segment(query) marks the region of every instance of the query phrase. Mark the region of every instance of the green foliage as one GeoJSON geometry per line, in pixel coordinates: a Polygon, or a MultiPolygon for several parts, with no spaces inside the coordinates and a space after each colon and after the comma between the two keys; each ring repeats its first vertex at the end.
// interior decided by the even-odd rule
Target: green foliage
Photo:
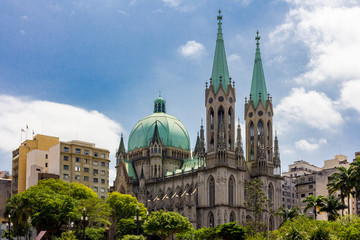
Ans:
{"type": "Polygon", "coordinates": [[[324,207],[325,203],[325,198],[323,195],[319,195],[316,197],[312,195],[310,195],[303,200],[303,203],[307,203],[307,205],[304,210],[305,213],[309,208],[313,208],[315,219],[315,220],[317,219],[317,215],[322,207],[324,207]]]}
{"type": "Polygon", "coordinates": [[[58,240],[77,240],[76,236],[75,235],[72,231],[66,231],[68,232],[63,232],[59,238],[56,239],[58,240]]]}
{"type": "Polygon", "coordinates": [[[97,240],[104,240],[106,239],[105,232],[106,230],[103,228],[86,228],[85,231],[86,239],[97,240]]]}
{"type": "Polygon", "coordinates": [[[139,236],[135,235],[126,235],[121,239],[124,240],[145,240],[146,238],[144,236],[140,235],[139,236]]]}
{"type": "Polygon", "coordinates": [[[245,239],[245,232],[244,228],[236,224],[236,222],[229,222],[231,223],[227,223],[219,225],[216,229],[216,233],[219,238],[226,240],[241,240],[245,239]]]}
{"type": "Polygon", "coordinates": [[[299,207],[293,207],[289,209],[288,208],[280,207],[276,213],[276,215],[278,215],[282,217],[282,224],[281,222],[280,226],[285,222],[288,220],[291,220],[299,215],[298,211],[300,210],[299,207]]]}
{"type": "Polygon", "coordinates": [[[310,235],[310,236],[309,240],[330,240],[331,238],[330,231],[329,227],[324,224],[320,224],[317,228],[315,228],[313,232],[310,235]]]}
{"type": "Polygon", "coordinates": [[[340,216],[338,212],[340,210],[346,209],[347,206],[340,202],[339,199],[335,198],[335,196],[327,196],[329,197],[325,198],[325,203],[323,207],[321,207],[320,211],[322,211],[327,212],[328,216],[328,221],[334,221],[340,216]]]}
{"type": "Polygon", "coordinates": [[[260,222],[260,218],[261,214],[265,211],[271,211],[270,200],[267,196],[264,191],[264,184],[260,179],[256,178],[249,180],[245,183],[246,199],[245,203],[244,203],[246,207],[253,212],[254,216],[254,220],[246,224],[251,224],[254,231],[254,233],[262,232],[264,223],[260,222]]]}
{"type": "Polygon", "coordinates": [[[333,229],[334,233],[338,238],[338,239],[347,240],[360,239],[360,218],[357,216],[351,216],[347,215],[345,216],[340,218],[335,222],[334,222],[332,226],[332,231],[333,229]]]}
{"type": "Polygon", "coordinates": [[[195,228],[191,228],[190,230],[183,233],[180,233],[176,234],[176,240],[194,240],[198,238],[195,238],[195,234],[197,232],[193,229],[195,228]]]}
{"type": "Polygon", "coordinates": [[[116,235],[121,238],[122,236],[134,234],[136,231],[137,226],[134,220],[134,219],[129,218],[127,219],[124,218],[119,220],[117,226],[117,230],[116,235]]]}
{"type": "Polygon", "coordinates": [[[195,231],[195,239],[198,240],[213,240],[218,239],[217,233],[216,232],[216,228],[210,228],[204,227],[195,231]]]}
{"type": "Polygon", "coordinates": [[[165,212],[161,210],[159,211],[151,213],[147,221],[143,226],[146,233],[152,235],[156,235],[162,239],[165,239],[178,233],[182,233],[190,230],[192,226],[188,219],[175,212],[165,212]]]}

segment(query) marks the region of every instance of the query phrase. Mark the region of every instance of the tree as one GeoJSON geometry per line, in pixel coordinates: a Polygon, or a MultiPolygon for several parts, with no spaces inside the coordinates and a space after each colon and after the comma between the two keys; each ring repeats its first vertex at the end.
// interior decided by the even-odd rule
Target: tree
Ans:
{"type": "Polygon", "coordinates": [[[192,226],[188,219],[175,212],[165,212],[162,210],[156,212],[152,212],[148,218],[147,222],[145,222],[143,226],[146,233],[152,235],[156,235],[163,240],[172,236],[177,233],[183,233],[190,230],[192,226]]]}
{"type": "Polygon", "coordinates": [[[305,200],[304,198],[303,203],[307,203],[307,205],[304,210],[304,214],[309,208],[313,208],[315,220],[317,219],[317,214],[320,209],[320,208],[324,206],[324,203],[325,199],[323,195],[319,195],[316,197],[312,196],[314,195],[309,195],[305,200]]]}
{"type": "MultiPolygon", "coordinates": [[[[360,198],[360,156],[357,156],[357,160],[352,163],[351,162],[352,170],[352,177],[355,191],[354,191],[357,202],[360,198]]],[[[355,204],[355,206],[356,214],[357,214],[359,210],[358,208],[358,204],[355,204]]]]}
{"type": "Polygon", "coordinates": [[[327,196],[329,197],[325,198],[325,205],[319,210],[322,211],[327,212],[328,216],[328,221],[335,221],[339,216],[339,215],[338,211],[341,210],[346,209],[347,206],[340,202],[339,199],[335,198],[335,196],[331,195],[333,196],[327,196]]]}
{"type": "Polygon", "coordinates": [[[214,240],[218,239],[216,231],[216,228],[210,228],[204,227],[195,231],[195,239],[198,240],[214,240]]]}
{"type": "Polygon", "coordinates": [[[299,207],[293,207],[289,209],[288,208],[280,207],[276,214],[282,217],[282,223],[280,225],[281,227],[283,223],[290,219],[291,220],[299,215],[298,211],[300,210],[299,207]]]}
{"type": "Polygon", "coordinates": [[[253,212],[254,218],[254,219],[251,224],[255,232],[256,233],[260,232],[264,225],[264,224],[260,222],[260,217],[262,213],[266,211],[270,211],[269,207],[270,200],[264,192],[264,184],[260,179],[256,178],[249,180],[245,183],[245,191],[246,197],[245,206],[247,206],[249,210],[253,212]]]}
{"type": "Polygon", "coordinates": [[[231,222],[229,223],[222,224],[218,226],[217,226],[216,230],[217,236],[224,240],[244,240],[245,238],[245,232],[244,228],[236,224],[236,222],[231,222]]]}
{"type": "Polygon", "coordinates": [[[353,194],[352,190],[354,186],[353,168],[351,165],[348,169],[344,167],[341,167],[337,168],[338,172],[335,172],[330,178],[330,180],[327,186],[328,189],[330,194],[333,194],[335,191],[340,190],[341,194],[340,194],[343,204],[345,204],[345,197],[347,197],[348,205],[347,203],[348,209],[348,213],[350,213],[350,195],[354,195],[353,194]]]}
{"type": "Polygon", "coordinates": [[[135,234],[134,226],[135,225],[134,219],[137,215],[137,206],[139,206],[139,219],[141,216],[141,222],[144,222],[147,218],[147,210],[144,205],[138,202],[136,198],[128,194],[123,194],[116,192],[111,192],[107,201],[111,209],[111,216],[116,227],[117,236],[121,237],[125,234],[135,234]],[[132,221],[134,224],[131,224],[132,221]]]}

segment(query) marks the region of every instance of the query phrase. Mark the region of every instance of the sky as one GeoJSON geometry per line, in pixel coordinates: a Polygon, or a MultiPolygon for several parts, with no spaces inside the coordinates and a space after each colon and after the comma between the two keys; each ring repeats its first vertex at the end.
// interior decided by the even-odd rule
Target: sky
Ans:
{"type": "Polygon", "coordinates": [[[2,0],[0,12],[0,170],[11,170],[11,151],[17,148],[26,138],[32,139],[32,132],[60,137],[61,141],[79,140],[93,142],[96,146],[109,149],[111,153],[110,182],[115,178],[115,154],[122,132],[126,142],[132,129],[139,120],[152,113],[154,100],[160,95],[167,101],[167,113],[180,119],[189,131],[192,149],[203,117],[205,119],[205,83],[211,76],[217,29],[217,10],[222,9],[224,39],[230,75],[235,82],[236,96],[235,115],[244,127],[244,99],[249,96],[255,52],[255,37],[257,29],[261,35],[260,46],[267,88],[273,99],[274,113],[273,123],[278,135],[283,172],[288,170],[287,166],[297,160],[304,160],[321,167],[324,161],[338,154],[345,154],[352,160],[356,151],[360,151],[359,137],[360,127],[360,63],[357,56],[360,52],[360,2],[349,0],[197,0],[72,0],[2,0]],[[21,132],[27,125],[29,129],[26,134],[21,132]]]}

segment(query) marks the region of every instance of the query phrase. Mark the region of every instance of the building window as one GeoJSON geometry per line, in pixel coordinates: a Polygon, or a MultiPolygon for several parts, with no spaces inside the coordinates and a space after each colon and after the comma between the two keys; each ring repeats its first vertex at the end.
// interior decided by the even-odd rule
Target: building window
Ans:
{"type": "Polygon", "coordinates": [[[104,184],[105,184],[105,179],[101,179],[101,183],[104,184]]]}
{"type": "Polygon", "coordinates": [[[105,188],[102,187],[101,190],[102,194],[103,193],[105,192],[105,188]]]}
{"type": "Polygon", "coordinates": [[[305,194],[301,194],[301,198],[304,198],[305,196],[305,194]]]}
{"type": "Polygon", "coordinates": [[[210,175],[209,186],[209,204],[211,207],[215,205],[215,181],[213,177],[211,176],[210,175]]]}
{"type": "Polygon", "coordinates": [[[209,227],[214,227],[214,215],[211,211],[209,214],[209,227]]]}
{"type": "Polygon", "coordinates": [[[98,170],[97,169],[93,169],[93,174],[96,175],[98,174],[98,170]]]}
{"type": "Polygon", "coordinates": [[[48,167],[48,163],[45,163],[45,167],[48,167]]]}
{"type": "Polygon", "coordinates": [[[234,202],[234,180],[232,176],[229,178],[228,185],[228,191],[229,205],[232,206],[233,206],[234,202]]]}
{"type": "Polygon", "coordinates": [[[96,192],[98,192],[98,187],[93,187],[93,190],[96,192]]]}
{"type": "Polygon", "coordinates": [[[235,222],[236,221],[236,217],[234,212],[231,212],[230,216],[230,220],[229,218],[230,222],[235,222]]]}
{"type": "Polygon", "coordinates": [[[101,199],[105,200],[105,196],[101,196],[101,199]]]}
{"type": "Polygon", "coordinates": [[[76,153],[80,154],[81,153],[81,149],[80,148],[76,148],[75,151],[76,153]]]}
{"type": "Polygon", "coordinates": [[[75,166],[75,171],[80,171],[81,170],[80,166],[75,166]]]}
{"type": "Polygon", "coordinates": [[[77,158],[76,156],[75,161],[79,163],[80,162],[80,158],[78,156],[77,158]]]}
{"type": "Polygon", "coordinates": [[[105,162],[101,162],[101,166],[105,167],[105,162]]]}
{"type": "Polygon", "coordinates": [[[105,154],[104,153],[100,155],[102,156],[100,157],[105,158],[105,154]]]}
{"type": "Polygon", "coordinates": [[[69,170],[69,165],[63,165],[63,169],[65,170],[69,170]]]}
{"type": "Polygon", "coordinates": [[[98,178],[94,178],[93,181],[95,183],[99,182],[98,181],[98,178]]]}
{"type": "Polygon", "coordinates": [[[311,195],[313,195],[313,193],[309,193],[309,197],[311,195]]]}
{"type": "Polygon", "coordinates": [[[88,176],[84,176],[84,181],[89,181],[89,177],[88,176]]]}
{"type": "Polygon", "coordinates": [[[89,150],[84,150],[84,154],[87,155],[89,155],[89,150]]]}
{"type": "Polygon", "coordinates": [[[313,189],[313,185],[309,185],[309,189],[313,189]]]}
{"type": "Polygon", "coordinates": [[[75,175],[75,180],[80,180],[81,179],[80,175],[75,175]]]}
{"type": "Polygon", "coordinates": [[[89,168],[86,168],[85,166],[84,171],[85,172],[89,172],[89,168]]]}
{"type": "Polygon", "coordinates": [[[310,181],[308,182],[311,182],[313,181],[313,178],[311,177],[310,176],[308,180],[310,181]]]}
{"type": "Polygon", "coordinates": [[[63,179],[68,180],[69,179],[69,175],[67,174],[63,174],[63,179]]]}
{"type": "Polygon", "coordinates": [[[101,175],[104,176],[105,176],[105,170],[101,170],[101,175]]]}
{"type": "Polygon", "coordinates": [[[94,157],[98,157],[98,153],[96,152],[94,152],[94,157]]]}
{"type": "Polygon", "coordinates": [[[48,154],[45,154],[45,159],[48,159],[48,154]]]}
{"type": "Polygon", "coordinates": [[[84,163],[87,164],[89,163],[89,160],[88,159],[84,159],[84,163]]]}
{"type": "Polygon", "coordinates": [[[93,164],[93,165],[98,166],[99,162],[98,164],[98,161],[94,161],[93,164]]]}
{"type": "Polygon", "coordinates": [[[69,160],[69,156],[63,156],[63,160],[68,161],[69,160]]]}
{"type": "Polygon", "coordinates": [[[69,147],[64,147],[64,152],[69,152],[69,147]]]}

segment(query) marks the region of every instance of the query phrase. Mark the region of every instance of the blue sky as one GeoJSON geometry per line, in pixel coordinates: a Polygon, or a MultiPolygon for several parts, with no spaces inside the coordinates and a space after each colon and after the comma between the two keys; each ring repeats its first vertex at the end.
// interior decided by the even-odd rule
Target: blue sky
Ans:
{"type": "MultiPolygon", "coordinates": [[[[67,1],[46,0],[28,1],[2,0],[0,12],[0,110],[0,157],[1,169],[11,170],[11,150],[17,148],[21,140],[21,129],[29,125],[28,138],[32,138],[32,132],[58,136],[64,141],[75,139],[94,142],[97,146],[107,148],[114,154],[119,142],[119,137],[122,131],[126,140],[132,128],[138,120],[152,113],[153,101],[160,93],[167,100],[167,113],[179,118],[187,128],[191,137],[193,148],[201,120],[205,115],[204,100],[205,82],[210,78],[217,30],[217,10],[222,8],[223,20],[223,30],[230,75],[236,83],[236,113],[243,125],[244,98],[249,95],[255,48],[255,33],[259,29],[261,37],[261,51],[268,91],[272,95],[275,113],[274,125],[278,132],[283,172],[295,160],[303,159],[319,166],[323,166],[323,161],[341,153],[353,159],[355,151],[360,150],[358,133],[360,129],[360,61],[356,58],[360,51],[360,30],[357,25],[360,20],[360,5],[359,1],[288,0],[284,1],[236,0],[221,1],[159,0],[148,1],[144,0],[121,1],[117,0],[67,1]]],[[[112,156],[112,178],[114,171],[114,157],[112,156]]]]}

